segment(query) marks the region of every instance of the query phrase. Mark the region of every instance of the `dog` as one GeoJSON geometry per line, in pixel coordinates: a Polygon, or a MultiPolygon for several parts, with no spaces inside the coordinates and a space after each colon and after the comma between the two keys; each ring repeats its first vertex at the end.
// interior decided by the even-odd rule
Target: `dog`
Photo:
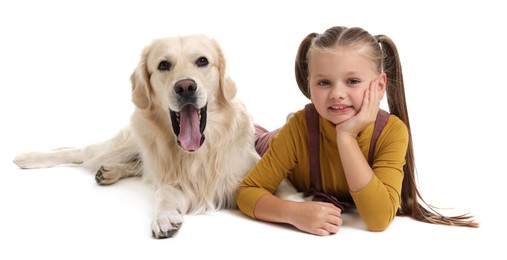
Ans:
{"type": "Polygon", "coordinates": [[[243,103],[239,100],[235,83],[228,74],[224,54],[217,41],[204,35],[187,35],[156,39],[143,49],[139,63],[130,77],[132,88],[132,101],[135,107],[129,124],[111,139],[81,148],[62,148],[47,152],[26,152],[15,157],[14,163],[21,168],[34,168],[49,167],[62,164],[78,164],[94,173],[97,184],[105,185],[112,184],[125,177],[140,176],[156,188],[155,211],[151,227],[154,238],[170,238],[181,228],[184,214],[199,214],[209,211],[236,207],[236,190],[243,178],[260,158],[255,149],[254,139],[255,131],[253,120],[243,103]]]}

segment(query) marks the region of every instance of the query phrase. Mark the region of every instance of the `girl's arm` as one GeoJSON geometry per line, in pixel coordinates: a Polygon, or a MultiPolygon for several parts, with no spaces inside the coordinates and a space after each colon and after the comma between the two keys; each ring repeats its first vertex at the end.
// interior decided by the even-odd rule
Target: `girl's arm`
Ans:
{"type": "MultiPolygon", "coordinates": [[[[380,100],[380,95],[376,88],[371,86],[365,93],[362,107],[359,113],[354,117],[341,124],[336,126],[337,138],[337,146],[340,152],[340,157],[349,188],[358,210],[368,229],[372,231],[381,231],[388,227],[396,214],[397,209],[399,205],[399,197],[403,175],[404,155],[406,151],[406,145],[408,138],[401,128],[391,134],[397,136],[397,141],[392,140],[383,148],[384,152],[379,155],[377,165],[375,169],[375,174],[361,151],[357,142],[357,133],[363,129],[374,121],[378,112],[380,100]]],[[[392,127],[391,131],[396,130],[392,127]]]]}
{"type": "Polygon", "coordinates": [[[369,184],[373,176],[373,171],[368,163],[364,157],[355,138],[351,138],[347,136],[340,136],[337,140],[338,149],[341,151],[347,151],[345,152],[340,152],[340,156],[342,164],[349,188],[351,192],[357,192],[361,190],[369,184]]]}
{"type": "Polygon", "coordinates": [[[285,200],[279,198],[271,194],[266,194],[257,201],[254,211],[255,217],[260,220],[271,222],[284,223],[290,224],[303,231],[312,234],[322,236],[333,234],[337,232],[342,223],[341,214],[341,210],[332,204],[328,203],[311,201],[297,202],[285,200]]]}
{"type": "Polygon", "coordinates": [[[342,222],[340,209],[329,203],[310,201],[298,202],[282,199],[273,195],[276,191],[284,178],[287,178],[288,171],[294,167],[296,147],[300,147],[307,152],[307,139],[302,138],[307,129],[298,127],[304,125],[306,121],[304,117],[298,117],[304,113],[300,110],[287,124],[280,129],[278,135],[270,144],[271,148],[266,153],[243,180],[238,189],[237,198],[237,203],[240,210],[247,215],[253,218],[269,222],[284,223],[292,225],[305,232],[317,235],[329,235],[337,232],[342,222]]]}
{"type": "Polygon", "coordinates": [[[369,89],[365,91],[363,102],[361,109],[354,117],[341,124],[336,126],[338,151],[345,151],[340,153],[340,157],[350,191],[355,192],[359,191],[365,187],[371,180],[373,176],[373,172],[363,155],[361,150],[357,142],[357,136],[360,132],[374,121],[379,110],[380,98],[377,79],[370,84],[369,89]]]}

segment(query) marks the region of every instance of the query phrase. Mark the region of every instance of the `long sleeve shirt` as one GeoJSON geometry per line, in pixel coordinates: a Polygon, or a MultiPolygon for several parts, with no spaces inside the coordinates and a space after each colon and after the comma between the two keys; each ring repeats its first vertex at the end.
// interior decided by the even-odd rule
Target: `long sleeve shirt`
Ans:
{"type": "MultiPolygon", "coordinates": [[[[341,201],[353,202],[368,229],[374,231],[381,231],[388,227],[394,218],[399,207],[403,176],[403,169],[409,139],[407,127],[397,116],[390,115],[389,119],[377,141],[374,154],[373,170],[374,176],[366,187],[356,192],[350,192],[340,158],[340,152],[337,147],[335,125],[331,122],[320,117],[320,163],[323,192],[334,196],[341,201]]],[[[259,198],[266,194],[273,194],[283,179],[288,178],[300,192],[309,191],[310,185],[310,166],[307,124],[304,110],[299,110],[291,118],[270,141],[270,147],[261,159],[248,174],[240,185],[237,195],[237,203],[240,210],[250,217],[255,218],[254,209],[259,198]]],[[[358,134],[357,139],[358,144],[365,158],[367,158],[374,125],[373,123],[358,134]]]]}

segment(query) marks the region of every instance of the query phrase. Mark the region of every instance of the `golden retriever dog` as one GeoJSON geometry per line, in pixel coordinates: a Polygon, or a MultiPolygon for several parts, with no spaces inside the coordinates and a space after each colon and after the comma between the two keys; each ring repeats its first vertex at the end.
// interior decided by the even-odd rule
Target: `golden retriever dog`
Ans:
{"type": "Polygon", "coordinates": [[[243,104],[236,96],[237,90],[234,81],[227,75],[224,54],[216,41],[204,35],[189,35],[155,40],[143,50],[139,64],[131,76],[132,90],[132,100],[135,105],[130,124],[110,140],[81,148],[64,148],[46,152],[30,152],[19,154],[13,161],[21,168],[32,168],[49,167],[61,164],[80,164],[94,173],[97,183],[105,185],[112,184],[125,177],[134,176],[141,176],[155,186],[156,192],[155,212],[151,228],[154,238],[165,238],[173,236],[183,223],[183,215],[204,213],[205,211],[236,207],[235,197],[237,187],[247,173],[259,158],[254,145],[255,128],[250,115],[243,104]]]}

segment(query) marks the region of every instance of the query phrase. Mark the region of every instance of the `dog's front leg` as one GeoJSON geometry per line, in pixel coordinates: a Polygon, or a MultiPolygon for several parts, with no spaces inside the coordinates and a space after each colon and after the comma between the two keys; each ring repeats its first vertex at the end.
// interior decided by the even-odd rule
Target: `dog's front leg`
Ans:
{"type": "Polygon", "coordinates": [[[153,222],[152,223],[152,233],[154,237],[159,239],[172,237],[179,229],[183,222],[183,216],[187,211],[188,207],[188,203],[181,191],[181,190],[169,184],[164,184],[156,191],[156,210],[153,222]]]}

